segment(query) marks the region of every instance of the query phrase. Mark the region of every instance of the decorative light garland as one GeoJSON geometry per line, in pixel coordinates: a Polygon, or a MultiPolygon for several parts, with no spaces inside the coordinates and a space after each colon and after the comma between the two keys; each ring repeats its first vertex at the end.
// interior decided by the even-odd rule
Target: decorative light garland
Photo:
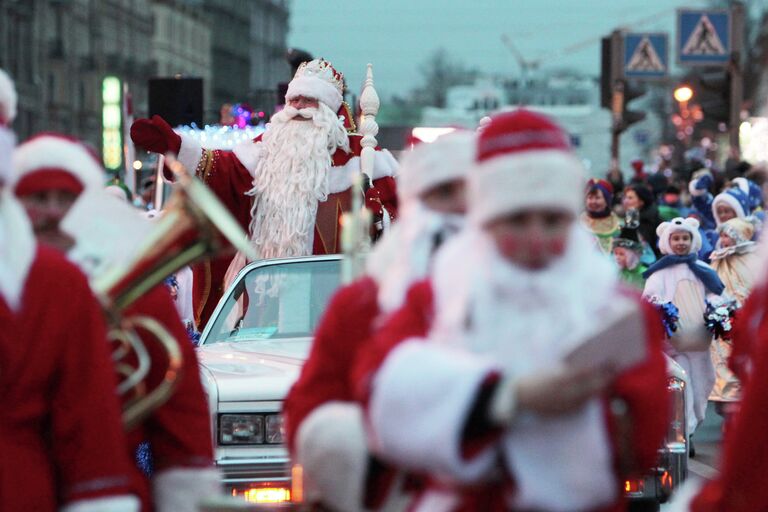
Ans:
{"type": "Polygon", "coordinates": [[[235,126],[207,125],[203,128],[185,125],[174,128],[178,133],[186,135],[195,139],[205,149],[218,149],[231,150],[240,143],[252,140],[265,131],[265,127],[261,125],[254,126],[248,125],[243,128],[239,128],[235,126]]]}

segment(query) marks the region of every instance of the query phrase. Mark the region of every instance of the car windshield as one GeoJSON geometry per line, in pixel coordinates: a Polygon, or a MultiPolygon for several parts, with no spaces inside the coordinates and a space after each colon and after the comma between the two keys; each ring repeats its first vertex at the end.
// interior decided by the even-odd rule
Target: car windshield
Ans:
{"type": "Polygon", "coordinates": [[[232,342],[306,337],[311,336],[331,296],[340,285],[340,260],[328,260],[297,261],[257,267],[248,272],[228,296],[224,305],[213,323],[204,343],[232,342]]]}

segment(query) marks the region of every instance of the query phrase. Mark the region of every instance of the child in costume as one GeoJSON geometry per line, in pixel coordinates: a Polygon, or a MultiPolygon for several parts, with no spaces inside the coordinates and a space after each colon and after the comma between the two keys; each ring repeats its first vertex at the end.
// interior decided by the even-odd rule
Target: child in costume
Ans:
{"type": "MultiPolygon", "coordinates": [[[[711,265],[725,285],[727,294],[742,304],[746,301],[754,283],[759,262],[759,258],[755,250],[757,245],[752,239],[754,235],[754,226],[746,220],[733,218],[720,225],[717,230],[720,235],[716,250],[711,254],[711,265]]],[[[741,394],[741,384],[728,367],[728,362],[732,349],[731,340],[721,336],[715,339],[711,347],[711,354],[716,372],[716,381],[709,398],[716,403],[716,411],[727,418],[737,410],[741,394]]]]}
{"type": "Polygon", "coordinates": [[[598,246],[604,254],[611,253],[612,239],[619,234],[621,227],[620,218],[612,211],[613,193],[613,186],[606,180],[591,179],[587,182],[585,201],[586,208],[580,218],[583,225],[595,236],[598,246]]]}
{"type": "MultiPolygon", "coordinates": [[[[643,295],[653,302],[672,302],[679,310],[679,331],[685,331],[704,327],[704,315],[707,299],[717,299],[724,290],[724,285],[715,271],[697,258],[697,253],[701,246],[701,239],[698,220],[691,218],[676,218],[671,221],[660,224],[656,231],[659,237],[659,249],[665,255],[645,272],[646,282],[643,295]]],[[[686,387],[687,431],[690,436],[704,419],[708,398],[714,384],[715,377],[714,368],[708,351],[690,351],[682,352],[667,344],[668,353],[688,374],[691,385],[686,387]]]]}
{"type": "Polygon", "coordinates": [[[641,261],[641,257],[643,253],[643,245],[640,241],[638,235],[636,226],[628,225],[622,228],[618,236],[612,240],[612,251],[614,259],[620,271],[619,274],[621,279],[628,284],[641,290],[645,287],[645,279],[642,274],[648,269],[641,261]]]}

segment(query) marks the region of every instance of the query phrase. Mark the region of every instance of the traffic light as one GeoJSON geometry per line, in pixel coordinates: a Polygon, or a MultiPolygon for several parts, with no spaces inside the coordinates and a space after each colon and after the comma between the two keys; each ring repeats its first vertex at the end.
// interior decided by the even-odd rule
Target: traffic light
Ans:
{"type": "Polygon", "coordinates": [[[731,75],[727,70],[717,69],[708,69],[699,71],[696,77],[694,89],[695,98],[695,102],[699,104],[703,115],[703,122],[722,123],[728,123],[730,118],[731,102],[731,75]]]}
{"type": "Polygon", "coordinates": [[[647,87],[642,84],[624,80],[623,91],[623,105],[621,118],[617,128],[619,132],[626,130],[630,126],[645,119],[647,113],[628,109],[628,104],[632,101],[644,95],[647,91],[647,87]]]}

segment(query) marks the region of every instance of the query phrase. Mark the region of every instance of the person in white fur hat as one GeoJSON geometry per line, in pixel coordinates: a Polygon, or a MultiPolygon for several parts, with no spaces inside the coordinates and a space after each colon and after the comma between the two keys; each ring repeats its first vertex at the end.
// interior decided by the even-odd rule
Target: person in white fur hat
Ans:
{"type": "Polygon", "coordinates": [[[403,307],[394,313],[373,339],[374,344],[356,361],[356,384],[365,404],[372,450],[384,460],[408,470],[429,475],[431,484],[413,504],[411,510],[624,511],[624,479],[653,467],[667,423],[666,398],[666,369],[660,346],[662,335],[658,314],[620,284],[610,261],[596,252],[589,237],[576,222],[583,203],[584,170],[570,146],[568,134],[547,117],[523,109],[495,116],[478,137],[477,164],[468,175],[468,226],[439,250],[427,279],[411,287],[403,307]],[[602,365],[590,367],[566,363],[566,357],[600,332],[602,324],[628,314],[642,324],[627,337],[642,353],[615,370],[602,365]]]}
{"type": "MultiPolygon", "coordinates": [[[[141,443],[149,442],[154,462],[154,472],[150,479],[135,466],[130,474],[131,482],[138,491],[143,511],[168,512],[182,510],[195,510],[199,501],[219,492],[219,472],[213,468],[213,453],[208,408],[201,384],[196,356],[167,289],[161,284],[139,298],[124,311],[124,316],[144,316],[152,318],[164,326],[175,339],[181,353],[183,364],[174,392],[169,399],[128,432],[123,446],[124,454],[133,456],[141,443]]],[[[139,218],[141,214],[103,191],[106,175],[98,160],[84,145],[73,139],[55,134],[44,134],[32,138],[19,146],[14,154],[14,174],[9,185],[26,210],[37,238],[71,257],[83,239],[76,240],[61,228],[65,218],[76,206],[84,209],[83,202],[96,195],[104,199],[96,202],[101,208],[116,212],[121,205],[139,218]]],[[[166,361],[167,355],[149,333],[138,330],[152,361],[166,361]]],[[[146,383],[149,389],[153,389],[165,378],[163,365],[153,364],[146,383]]],[[[98,236],[98,244],[116,244],[103,232],[88,232],[85,236],[98,236]]],[[[116,226],[111,236],[125,237],[116,226]]],[[[78,260],[85,273],[94,270],[78,260]]]]}
{"type": "MultiPolygon", "coordinates": [[[[698,259],[697,255],[702,243],[698,219],[678,217],[658,225],[659,247],[664,256],[650,267],[644,274],[646,281],[643,295],[653,301],[662,303],[673,302],[679,310],[679,332],[688,332],[704,328],[704,315],[707,299],[716,300],[724,290],[724,284],[713,269],[698,259]]],[[[708,347],[694,351],[681,351],[667,343],[666,351],[686,372],[690,380],[690,385],[686,386],[687,432],[690,437],[704,419],[709,395],[715,383],[715,373],[708,347]]]]}
{"type": "Polygon", "coordinates": [[[462,226],[465,207],[464,179],[474,161],[475,133],[457,132],[441,137],[431,144],[421,144],[404,157],[398,181],[400,215],[393,227],[376,245],[367,262],[367,275],[338,291],[329,305],[317,330],[310,355],[284,403],[288,444],[294,459],[303,465],[307,500],[321,503],[330,510],[345,511],[400,508],[403,497],[395,471],[367,452],[361,408],[354,400],[355,392],[351,373],[356,354],[366,349],[366,343],[377,323],[401,305],[410,284],[426,275],[435,250],[462,226]]]}
{"type": "Polygon", "coordinates": [[[4,510],[87,512],[97,510],[108,512],[135,512],[139,510],[139,501],[131,484],[131,472],[115,389],[114,367],[106,344],[106,329],[100,305],[92,295],[85,276],[56,251],[37,244],[23,209],[7,187],[12,176],[11,159],[15,137],[9,126],[14,117],[16,96],[12,80],[0,69],[0,334],[0,351],[2,362],[0,389],[3,399],[0,422],[0,502],[4,510]]]}
{"type": "MultiPolygon", "coordinates": [[[[199,143],[187,136],[176,134],[162,118],[139,119],[131,127],[131,137],[137,146],[162,154],[171,151],[193,173],[206,182],[247,231],[259,258],[288,257],[340,253],[339,215],[351,207],[352,174],[360,170],[361,137],[355,133],[353,114],[343,101],[344,78],[327,60],[315,59],[300,66],[288,87],[285,108],[273,116],[265,133],[228,151],[202,149],[199,143]]],[[[376,150],[371,187],[366,193],[367,204],[377,218],[385,219],[396,214],[395,185],[396,161],[387,150],[376,150]]],[[[231,257],[213,261],[209,268],[195,267],[197,325],[205,325],[223,290],[225,276],[231,257]]],[[[247,262],[238,254],[229,275],[234,275],[247,262]]]]}

